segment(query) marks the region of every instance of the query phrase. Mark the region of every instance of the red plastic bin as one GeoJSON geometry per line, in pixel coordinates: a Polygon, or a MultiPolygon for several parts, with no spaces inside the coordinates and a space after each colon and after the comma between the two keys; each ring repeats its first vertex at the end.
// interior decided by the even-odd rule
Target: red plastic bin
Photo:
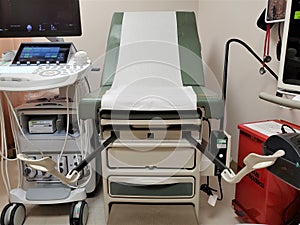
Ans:
{"type": "MultiPolygon", "coordinates": [[[[252,172],[242,179],[236,186],[235,198],[232,202],[235,211],[239,218],[245,222],[275,225],[285,225],[288,220],[294,218],[300,207],[300,192],[270,173],[267,169],[261,169],[252,172]]],[[[249,153],[253,152],[258,154],[262,154],[262,147],[268,136],[253,129],[246,126],[248,124],[239,124],[238,127],[240,131],[239,137],[238,170],[240,170],[243,166],[243,160],[249,153]]],[[[296,129],[300,129],[299,126],[297,126],[288,122],[280,120],[274,120],[274,122],[289,125],[296,129]]],[[[260,123],[265,121],[255,122],[256,123],[260,123]]]]}

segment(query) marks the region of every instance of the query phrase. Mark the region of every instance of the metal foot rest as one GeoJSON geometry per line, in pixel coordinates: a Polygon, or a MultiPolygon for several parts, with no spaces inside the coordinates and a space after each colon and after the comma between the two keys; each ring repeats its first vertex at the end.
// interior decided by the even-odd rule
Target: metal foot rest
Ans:
{"type": "Polygon", "coordinates": [[[167,205],[133,204],[113,204],[109,216],[108,225],[198,225],[197,219],[194,206],[190,205],[167,205]]]}

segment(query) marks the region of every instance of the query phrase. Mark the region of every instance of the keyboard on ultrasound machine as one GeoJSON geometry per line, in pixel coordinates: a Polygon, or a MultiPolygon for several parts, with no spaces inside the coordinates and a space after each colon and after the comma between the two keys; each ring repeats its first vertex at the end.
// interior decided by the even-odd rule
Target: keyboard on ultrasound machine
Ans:
{"type": "Polygon", "coordinates": [[[78,63],[78,60],[76,60],[76,54],[69,59],[67,63],[52,63],[38,64],[40,65],[27,63],[23,64],[17,63],[11,63],[8,65],[0,66],[0,90],[5,91],[20,91],[41,90],[61,87],[73,84],[75,82],[85,76],[85,72],[91,67],[89,60],[85,60],[85,62],[78,63]]]}

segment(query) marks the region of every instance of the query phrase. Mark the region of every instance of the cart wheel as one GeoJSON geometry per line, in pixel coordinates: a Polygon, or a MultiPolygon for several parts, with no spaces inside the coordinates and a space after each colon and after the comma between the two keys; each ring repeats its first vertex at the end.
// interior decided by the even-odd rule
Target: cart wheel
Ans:
{"type": "Polygon", "coordinates": [[[87,221],[88,217],[88,203],[87,205],[86,201],[78,201],[80,202],[76,202],[72,203],[70,213],[70,217],[69,219],[70,225],[85,225],[87,221]]]}
{"type": "Polygon", "coordinates": [[[21,225],[24,223],[26,215],[26,211],[25,206],[21,203],[11,203],[7,205],[6,205],[2,211],[1,216],[1,225],[21,225]]]}

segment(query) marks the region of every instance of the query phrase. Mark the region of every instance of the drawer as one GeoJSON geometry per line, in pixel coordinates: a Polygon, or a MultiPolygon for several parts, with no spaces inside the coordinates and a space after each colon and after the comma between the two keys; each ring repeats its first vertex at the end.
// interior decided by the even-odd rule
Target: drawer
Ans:
{"type": "Polygon", "coordinates": [[[162,147],[156,147],[152,149],[145,147],[132,148],[120,147],[107,148],[107,156],[108,166],[111,168],[148,168],[155,169],[153,168],[168,169],[193,169],[195,166],[195,159],[196,153],[194,148],[162,147]]]}
{"type": "Polygon", "coordinates": [[[192,198],[194,195],[195,178],[191,177],[141,177],[119,176],[113,176],[108,178],[109,191],[109,195],[113,197],[148,198],[192,198]]]}

